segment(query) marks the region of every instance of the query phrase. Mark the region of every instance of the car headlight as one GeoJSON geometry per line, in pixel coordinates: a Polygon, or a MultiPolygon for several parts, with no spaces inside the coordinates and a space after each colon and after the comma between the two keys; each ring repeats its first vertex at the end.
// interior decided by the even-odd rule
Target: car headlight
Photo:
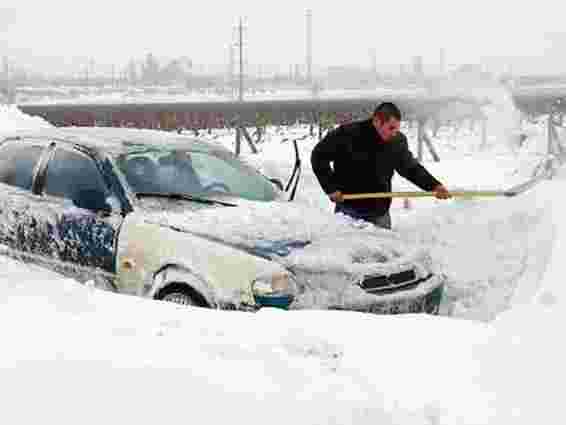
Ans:
{"type": "Polygon", "coordinates": [[[274,274],[276,275],[263,276],[256,278],[252,283],[251,288],[255,301],[258,305],[283,308],[287,308],[292,302],[297,292],[297,287],[293,276],[287,273],[274,274]]]}

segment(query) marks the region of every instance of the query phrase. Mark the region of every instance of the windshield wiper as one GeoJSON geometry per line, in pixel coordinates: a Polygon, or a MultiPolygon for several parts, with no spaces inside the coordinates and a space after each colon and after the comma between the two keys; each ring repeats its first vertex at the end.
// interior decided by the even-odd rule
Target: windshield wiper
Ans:
{"type": "Polygon", "coordinates": [[[148,197],[159,197],[171,199],[182,200],[212,205],[216,204],[226,206],[236,207],[237,205],[232,203],[206,198],[198,197],[193,195],[180,193],[168,192],[136,192],[135,194],[137,198],[148,197]]]}

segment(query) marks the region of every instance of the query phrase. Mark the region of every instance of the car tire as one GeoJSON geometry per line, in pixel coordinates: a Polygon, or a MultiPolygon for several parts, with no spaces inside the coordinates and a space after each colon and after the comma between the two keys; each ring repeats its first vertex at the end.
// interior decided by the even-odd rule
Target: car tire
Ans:
{"type": "Polygon", "coordinates": [[[158,292],[155,298],[164,301],[186,306],[210,307],[202,295],[189,286],[183,283],[173,283],[166,286],[158,292]]]}

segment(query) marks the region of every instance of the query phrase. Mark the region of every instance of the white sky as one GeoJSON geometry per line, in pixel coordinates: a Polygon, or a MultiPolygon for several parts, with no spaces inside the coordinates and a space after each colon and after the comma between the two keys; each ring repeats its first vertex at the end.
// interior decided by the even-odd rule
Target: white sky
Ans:
{"type": "Polygon", "coordinates": [[[235,35],[234,28],[240,15],[245,17],[248,61],[252,64],[279,64],[286,70],[291,63],[305,63],[305,14],[307,7],[313,10],[313,40],[314,62],[319,65],[354,64],[370,67],[370,48],[377,48],[378,63],[388,64],[409,63],[414,55],[423,55],[425,64],[438,64],[440,47],[446,48],[446,57],[449,64],[486,62],[489,57],[524,57],[512,61],[513,68],[566,72],[565,48],[566,36],[562,21],[566,15],[566,2],[549,0],[530,2],[487,0],[413,0],[391,1],[384,0],[335,2],[319,0],[304,1],[292,0],[277,3],[248,0],[221,2],[161,0],[157,2],[102,0],[87,3],[75,0],[53,0],[46,2],[31,0],[3,0],[0,9],[0,55],[6,55],[24,65],[40,64],[54,69],[80,69],[91,55],[98,64],[115,64],[121,67],[131,57],[140,57],[151,51],[159,57],[168,58],[186,55],[197,64],[223,64],[228,62],[228,45],[235,35]]]}

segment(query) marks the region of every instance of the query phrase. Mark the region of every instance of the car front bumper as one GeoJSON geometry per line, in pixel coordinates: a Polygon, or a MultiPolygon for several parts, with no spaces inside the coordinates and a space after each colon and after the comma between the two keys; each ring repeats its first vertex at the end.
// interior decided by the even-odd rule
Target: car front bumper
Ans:
{"type": "Polygon", "coordinates": [[[308,297],[309,293],[304,294],[294,303],[290,306],[291,310],[317,309],[365,312],[377,314],[396,314],[419,313],[438,314],[444,291],[445,277],[441,275],[430,275],[412,284],[408,284],[406,289],[400,289],[393,292],[376,294],[364,291],[360,289],[356,292],[347,292],[351,295],[339,295],[333,297],[317,296],[308,297]]]}
{"type": "Polygon", "coordinates": [[[378,295],[366,293],[361,297],[356,299],[343,302],[339,304],[333,304],[321,306],[313,305],[308,307],[304,306],[300,306],[290,300],[285,301],[285,305],[266,303],[263,305],[257,303],[253,306],[228,308],[233,309],[252,311],[256,311],[264,307],[273,307],[294,310],[317,309],[334,310],[353,311],[377,314],[400,314],[419,313],[438,314],[443,295],[445,283],[445,277],[437,274],[424,279],[414,288],[405,290],[401,290],[391,293],[378,295]]]}
{"type": "Polygon", "coordinates": [[[328,307],[331,309],[356,311],[378,314],[396,314],[421,313],[438,314],[443,295],[445,280],[443,276],[439,275],[433,275],[419,283],[416,288],[407,290],[401,290],[390,294],[380,295],[369,294],[360,301],[337,306],[328,307]]]}

